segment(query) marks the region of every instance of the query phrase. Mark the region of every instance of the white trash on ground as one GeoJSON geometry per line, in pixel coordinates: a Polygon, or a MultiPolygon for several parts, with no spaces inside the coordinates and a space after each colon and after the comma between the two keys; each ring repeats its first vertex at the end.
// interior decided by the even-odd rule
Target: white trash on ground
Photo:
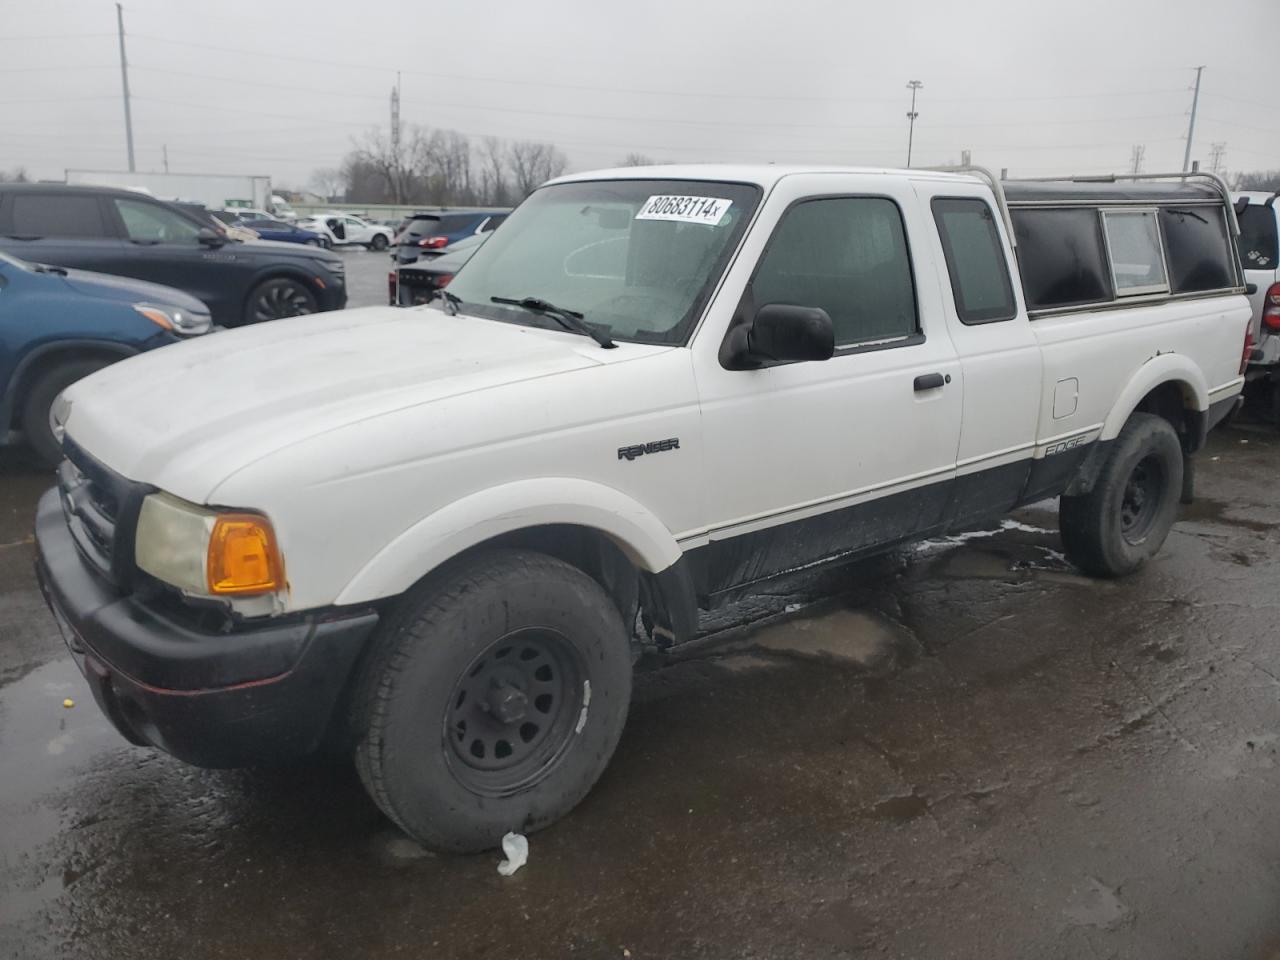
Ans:
{"type": "Polygon", "coordinates": [[[527,862],[529,849],[528,839],[523,835],[512,832],[508,832],[502,839],[502,848],[506,858],[499,863],[497,869],[500,874],[505,877],[511,876],[527,862]]]}

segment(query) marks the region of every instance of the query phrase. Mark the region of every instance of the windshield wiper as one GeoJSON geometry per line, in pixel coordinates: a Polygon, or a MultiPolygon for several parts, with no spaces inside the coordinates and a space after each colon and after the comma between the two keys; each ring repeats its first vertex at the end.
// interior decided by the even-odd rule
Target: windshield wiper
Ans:
{"type": "Polygon", "coordinates": [[[612,349],[617,346],[608,335],[585,321],[582,313],[558,307],[540,298],[532,297],[514,298],[491,296],[490,300],[495,303],[518,306],[550,317],[558,322],[565,329],[585,335],[593,339],[603,348],[612,349]]]}

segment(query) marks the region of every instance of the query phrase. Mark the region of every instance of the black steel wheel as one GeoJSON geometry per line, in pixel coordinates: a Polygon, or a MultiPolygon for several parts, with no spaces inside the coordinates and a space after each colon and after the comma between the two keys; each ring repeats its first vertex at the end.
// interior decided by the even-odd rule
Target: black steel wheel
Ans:
{"type": "Polygon", "coordinates": [[[1105,446],[1105,459],[1089,492],[1061,497],[1059,509],[1060,532],[1067,557],[1084,571],[1097,576],[1114,577],[1134,572],[1161,548],[1175,520],[1183,482],[1184,454],[1179,436],[1170,421],[1153,414],[1133,413],[1115,439],[1105,446]]]}
{"type": "Polygon", "coordinates": [[[495,847],[507,830],[530,833],[565,815],[584,797],[604,769],[621,736],[631,691],[631,650],[621,614],[611,597],[588,574],[558,559],[527,551],[495,550],[470,556],[425,579],[379,629],[356,682],[352,713],[356,768],[375,803],[409,835],[428,847],[470,852],[495,847]]]}
{"type": "Polygon", "coordinates": [[[249,295],[245,316],[245,323],[255,323],[295,316],[315,313],[318,309],[315,297],[301,282],[288,278],[277,278],[260,283],[249,295]]]}
{"type": "Polygon", "coordinates": [[[450,762],[457,780],[478,794],[501,797],[529,787],[547,776],[570,744],[589,689],[583,682],[586,666],[579,651],[560,633],[541,629],[516,631],[498,640],[475,659],[456,681],[445,720],[444,737],[451,747],[450,762]]]}
{"type": "Polygon", "coordinates": [[[1148,533],[1159,514],[1161,506],[1166,496],[1167,476],[1160,458],[1154,455],[1145,457],[1134,466],[1125,484],[1120,505],[1120,530],[1126,541],[1132,544],[1141,543],[1148,533]]]}

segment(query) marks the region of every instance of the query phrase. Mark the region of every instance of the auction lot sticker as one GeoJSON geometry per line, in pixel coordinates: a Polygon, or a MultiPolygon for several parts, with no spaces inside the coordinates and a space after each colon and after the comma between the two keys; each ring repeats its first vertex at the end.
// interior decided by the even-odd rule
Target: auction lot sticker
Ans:
{"type": "Polygon", "coordinates": [[[676,195],[660,195],[650,197],[642,206],[634,219],[641,220],[663,220],[717,225],[732,205],[732,200],[718,198],[676,195]]]}

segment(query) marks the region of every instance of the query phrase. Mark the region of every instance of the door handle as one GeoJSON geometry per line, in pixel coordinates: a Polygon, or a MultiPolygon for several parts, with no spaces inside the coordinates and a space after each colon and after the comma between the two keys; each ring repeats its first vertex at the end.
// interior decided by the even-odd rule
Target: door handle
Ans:
{"type": "Polygon", "coordinates": [[[942,373],[932,373],[915,377],[914,382],[914,391],[919,392],[943,387],[946,381],[942,373]]]}

